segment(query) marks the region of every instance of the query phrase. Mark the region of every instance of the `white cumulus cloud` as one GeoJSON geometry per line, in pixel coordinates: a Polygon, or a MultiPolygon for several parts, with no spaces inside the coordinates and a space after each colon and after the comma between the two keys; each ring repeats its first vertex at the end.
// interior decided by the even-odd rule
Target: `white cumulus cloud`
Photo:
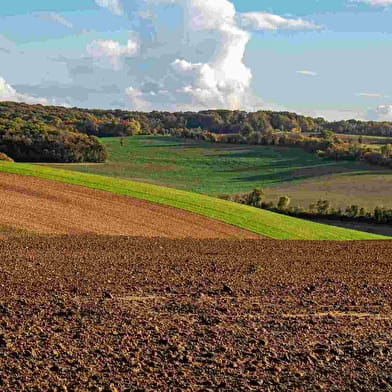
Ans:
{"type": "Polygon", "coordinates": [[[150,104],[144,97],[145,94],[140,90],[136,88],[130,87],[129,86],[126,90],[126,94],[129,100],[131,105],[131,109],[137,111],[147,111],[151,110],[151,106],[150,104]]]}
{"type": "Polygon", "coordinates": [[[108,57],[113,67],[117,68],[119,64],[119,58],[124,55],[127,56],[133,56],[138,53],[139,45],[136,40],[128,40],[126,45],[121,45],[121,43],[116,41],[110,40],[95,40],[87,45],[87,52],[91,57],[96,58],[103,58],[108,57]]]}
{"type": "MultiPolygon", "coordinates": [[[[257,110],[264,104],[263,100],[254,96],[251,89],[252,72],[244,62],[246,48],[251,36],[249,31],[262,29],[267,30],[285,29],[296,30],[313,30],[321,27],[301,19],[286,19],[277,15],[259,12],[237,13],[232,0],[143,0],[144,7],[140,11],[156,29],[152,32],[154,39],[149,48],[149,53],[153,52],[152,45],[157,42],[162,43],[159,49],[161,54],[160,61],[169,61],[170,65],[168,75],[163,75],[159,69],[153,77],[157,81],[165,84],[164,88],[170,91],[170,102],[166,101],[175,110],[180,108],[195,108],[193,109],[219,108],[257,110]],[[167,10],[177,6],[181,7],[183,18],[181,22],[182,30],[178,30],[178,45],[168,44],[172,41],[163,35],[157,15],[162,12],[162,5],[167,5],[167,10]],[[199,49],[192,52],[191,47],[199,49]],[[170,55],[174,56],[170,62],[170,55]],[[209,46],[212,41],[214,45],[209,46]]],[[[155,101],[145,95],[144,99],[152,101],[154,108],[158,103],[158,97],[155,101]]],[[[308,74],[317,75],[310,70],[308,74]]],[[[124,1],[124,8],[128,4],[124,1]]]]}
{"type": "Polygon", "coordinates": [[[246,46],[250,38],[249,34],[237,25],[235,8],[233,4],[227,0],[206,1],[202,0],[184,0],[180,2],[184,7],[186,19],[185,23],[194,31],[200,31],[204,30],[213,31],[217,36],[218,47],[215,56],[207,63],[192,63],[184,59],[176,59],[171,65],[180,73],[191,73],[192,81],[177,90],[192,98],[193,103],[200,107],[237,109],[243,105],[249,92],[252,74],[243,61],[246,46]]]}
{"type": "Polygon", "coordinates": [[[370,110],[368,114],[369,116],[372,120],[381,121],[392,121],[392,104],[385,104],[383,105],[379,105],[376,109],[372,110],[370,110]]]}
{"type": "Polygon", "coordinates": [[[322,27],[311,22],[301,19],[289,19],[273,14],[265,12],[248,12],[239,14],[240,19],[242,27],[247,29],[254,30],[276,30],[280,29],[295,30],[314,30],[321,29],[322,27]]]}
{"type": "Polygon", "coordinates": [[[126,55],[135,55],[138,50],[138,43],[132,40],[128,40],[126,45],[122,46],[119,42],[111,40],[97,40],[90,43],[87,48],[89,54],[95,57],[106,57],[126,55]]]}
{"type": "Polygon", "coordinates": [[[123,10],[121,4],[119,0],[95,0],[96,4],[101,7],[109,9],[113,14],[117,15],[121,15],[123,14],[123,10]]]}
{"type": "Polygon", "coordinates": [[[200,63],[195,63],[193,64],[185,60],[181,59],[177,59],[172,63],[172,67],[176,70],[180,72],[188,72],[199,68],[204,64],[200,63]]]}
{"type": "Polygon", "coordinates": [[[48,105],[49,101],[45,98],[39,98],[30,96],[30,95],[19,93],[9,84],[5,80],[4,78],[0,77],[0,101],[7,101],[22,102],[30,104],[39,104],[48,105]]]}

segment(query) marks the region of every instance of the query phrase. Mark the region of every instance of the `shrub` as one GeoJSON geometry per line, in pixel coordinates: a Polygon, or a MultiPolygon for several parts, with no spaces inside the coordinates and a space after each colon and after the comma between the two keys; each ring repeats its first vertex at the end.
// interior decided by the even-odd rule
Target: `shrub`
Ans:
{"type": "Polygon", "coordinates": [[[14,160],[4,153],[0,153],[0,161],[13,162],[14,162],[14,160]]]}
{"type": "Polygon", "coordinates": [[[321,215],[326,215],[328,214],[331,207],[331,203],[327,200],[318,200],[316,204],[317,213],[321,215]]]}
{"type": "Polygon", "coordinates": [[[290,198],[287,196],[282,196],[281,198],[280,196],[277,207],[280,210],[285,210],[289,207],[290,203],[290,198]]]}
{"type": "Polygon", "coordinates": [[[247,199],[245,204],[255,207],[261,207],[263,198],[264,195],[262,190],[258,188],[255,188],[252,192],[248,194],[247,199]]]}

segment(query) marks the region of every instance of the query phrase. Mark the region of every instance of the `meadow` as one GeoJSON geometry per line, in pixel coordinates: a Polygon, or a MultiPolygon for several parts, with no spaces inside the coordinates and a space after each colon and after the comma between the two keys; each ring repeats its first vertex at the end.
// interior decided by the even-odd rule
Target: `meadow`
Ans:
{"type": "Polygon", "coordinates": [[[109,152],[109,159],[107,163],[101,164],[55,164],[50,166],[84,172],[137,180],[215,196],[222,194],[229,194],[249,191],[256,187],[268,187],[321,176],[325,174],[367,172],[372,172],[372,168],[368,165],[356,162],[337,162],[324,160],[312,154],[296,148],[273,146],[262,146],[219,144],[161,136],[137,136],[120,139],[116,138],[106,138],[102,139],[109,152]]]}
{"type": "Polygon", "coordinates": [[[378,205],[389,206],[388,202],[392,185],[392,171],[358,162],[325,160],[301,149],[286,147],[218,144],[160,136],[137,136],[120,139],[116,138],[102,138],[109,151],[109,161],[103,164],[55,164],[50,166],[83,172],[136,180],[214,196],[244,192],[248,192],[257,187],[264,188],[266,200],[276,202],[280,196],[289,195],[293,206],[307,207],[319,199],[329,199],[335,207],[345,207],[350,204],[356,204],[371,209],[378,205]]]}

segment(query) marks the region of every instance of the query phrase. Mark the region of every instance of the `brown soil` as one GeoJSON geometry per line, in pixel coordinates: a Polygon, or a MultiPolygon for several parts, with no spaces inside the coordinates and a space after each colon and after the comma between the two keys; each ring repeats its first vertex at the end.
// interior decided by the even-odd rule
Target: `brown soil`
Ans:
{"type": "Polygon", "coordinates": [[[260,236],[224,223],[173,208],[127,197],[112,194],[105,192],[32,177],[0,173],[0,226],[7,226],[43,234],[86,234],[129,235],[133,236],[183,238],[187,237],[198,238],[260,238],[260,236]]]}
{"type": "Polygon", "coordinates": [[[122,237],[42,237],[36,236],[0,241],[0,390],[5,391],[293,391],[387,391],[392,389],[392,242],[353,242],[347,243],[249,240],[243,241],[150,239],[122,237]]]}

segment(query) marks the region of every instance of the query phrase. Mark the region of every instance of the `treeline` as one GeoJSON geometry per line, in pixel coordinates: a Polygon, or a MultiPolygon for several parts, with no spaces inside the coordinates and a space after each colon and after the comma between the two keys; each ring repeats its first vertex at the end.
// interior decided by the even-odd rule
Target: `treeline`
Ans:
{"type": "Polygon", "coordinates": [[[392,136],[392,123],[364,122],[353,120],[330,123],[321,118],[313,118],[287,112],[260,111],[249,113],[243,111],[211,110],[196,112],[180,112],[174,113],[153,111],[149,113],[118,110],[95,110],[36,105],[8,102],[0,102],[0,120],[2,124],[2,136],[0,150],[6,153],[16,160],[23,160],[76,162],[87,161],[102,162],[107,154],[104,147],[95,137],[121,137],[139,134],[165,134],[214,142],[247,144],[297,146],[326,158],[338,160],[364,160],[372,164],[392,167],[392,156],[389,145],[379,150],[351,141],[340,139],[334,133],[352,133],[360,135],[368,134],[383,136],[392,136]],[[81,134],[90,136],[84,138],[81,134]]]}
{"type": "Polygon", "coordinates": [[[76,122],[74,125],[76,131],[82,133],[99,137],[120,137],[131,136],[136,135],[141,133],[141,127],[138,121],[133,119],[129,120],[113,120],[109,121],[95,122],[90,119],[86,119],[76,122]]]}
{"type": "Polygon", "coordinates": [[[0,153],[4,153],[9,157],[16,161],[25,162],[61,162],[65,163],[78,162],[104,162],[107,158],[106,148],[96,137],[66,130],[57,129],[39,121],[25,120],[18,118],[13,120],[4,119],[0,119],[0,153]]]}
{"type": "MultiPolygon", "coordinates": [[[[166,129],[177,128],[195,129],[199,127],[204,130],[216,133],[250,133],[254,131],[260,132],[272,130],[289,131],[296,130],[306,132],[311,132],[320,129],[325,121],[321,118],[316,119],[287,112],[260,111],[253,113],[249,113],[242,111],[218,110],[210,110],[198,112],[180,112],[174,113],[153,111],[148,113],[131,111],[115,110],[96,110],[37,105],[30,105],[22,103],[2,102],[0,106],[0,118],[12,119],[19,118],[26,120],[38,120],[59,128],[68,127],[73,127],[80,132],[94,134],[98,136],[105,136],[108,132],[109,125],[129,125],[133,120],[139,123],[141,132],[145,134],[160,132],[166,129]]],[[[120,132],[124,132],[124,128],[119,127],[120,132]]],[[[114,131],[109,131],[111,137],[114,131]]]]}
{"type": "Polygon", "coordinates": [[[326,122],[323,126],[324,128],[331,131],[335,133],[358,135],[382,136],[391,137],[392,135],[392,122],[381,122],[369,121],[367,122],[355,120],[344,120],[346,121],[326,122]]]}
{"type": "Polygon", "coordinates": [[[336,160],[361,160],[374,165],[379,165],[392,168],[392,144],[386,144],[377,149],[351,141],[346,141],[336,136],[330,131],[322,130],[319,137],[317,136],[295,132],[286,133],[269,131],[265,132],[253,132],[249,135],[239,134],[226,134],[220,135],[212,132],[204,131],[200,128],[192,130],[177,128],[173,128],[168,130],[162,130],[161,134],[184,138],[207,141],[215,143],[245,144],[256,145],[272,145],[281,146],[298,147],[308,152],[316,153],[321,157],[336,160]]]}
{"type": "Polygon", "coordinates": [[[0,118],[12,120],[18,118],[28,121],[32,120],[41,121],[60,129],[72,127],[73,130],[97,136],[123,136],[140,132],[144,134],[160,133],[173,128],[192,129],[200,128],[205,131],[221,134],[239,134],[247,136],[252,133],[277,132],[311,132],[318,133],[323,130],[328,130],[338,133],[349,133],[359,135],[392,136],[392,123],[386,122],[366,122],[353,120],[334,122],[329,122],[321,118],[314,118],[287,112],[261,111],[250,113],[242,111],[218,110],[209,110],[197,112],[178,112],[174,113],[153,111],[148,113],[142,112],[118,110],[96,110],[36,105],[29,105],[21,103],[3,102],[0,105],[0,118]]]}
{"type": "Polygon", "coordinates": [[[355,143],[348,143],[344,142],[339,144],[334,144],[325,150],[319,150],[317,154],[321,157],[325,157],[330,158],[336,160],[362,160],[374,165],[384,166],[385,167],[392,168],[392,144],[387,144],[383,145],[377,150],[367,147],[363,147],[362,145],[355,143]]]}
{"type": "Polygon", "coordinates": [[[383,224],[392,225],[392,208],[386,208],[382,206],[377,206],[372,211],[355,204],[350,205],[345,208],[334,208],[330,201],[321,199],[314,203],[310,204],[308,208],[296,207],[291,206],[291,199],[287,196],[280,197],[277,203],[264,201],[264,193],[260,188],[256,188],[249,193],[245,193],[230,195],[221,195],[220,198],[231,201],[287,215],[304,219],[319,220],[323,219],[332,220],[338,220],[354,222],[383,224]]]}

